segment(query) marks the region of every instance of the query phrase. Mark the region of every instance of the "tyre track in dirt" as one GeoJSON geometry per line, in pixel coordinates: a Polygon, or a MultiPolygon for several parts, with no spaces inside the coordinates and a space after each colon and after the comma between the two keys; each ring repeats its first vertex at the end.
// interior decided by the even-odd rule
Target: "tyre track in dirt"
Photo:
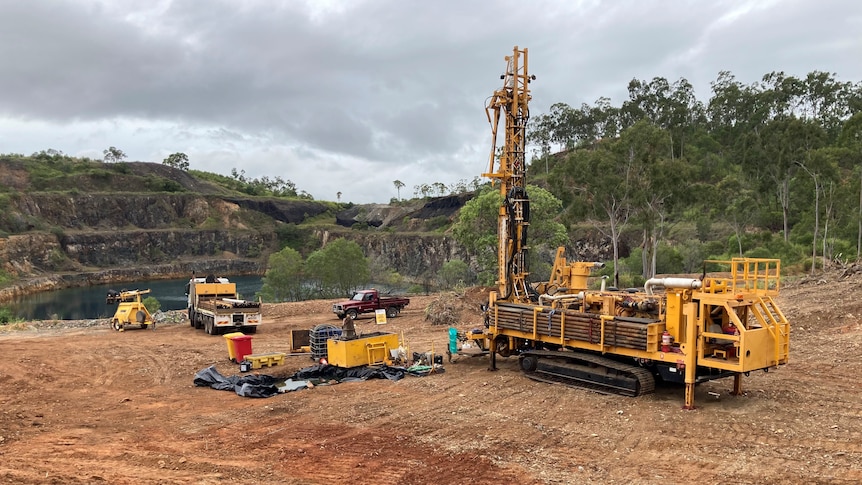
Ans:
{"type": "MultiPolygon", "coordinates": [[[[682,411],[682,388],[660,386],[655,394],[632,399],[608,396],[530,381],[521,375],[515,359],[498,359],[498,372],[488,372],[485,358],[459,358],[438,375],[322,386],[265,399],[251,399],[192,385],[194,373],[213,364],[224,375],[238,374],[237,365],[227,362],[225,340],[180,324],[159,326],[155,331],[112,332],[105,327],[0,334],[0,355],[10,356],[0,368],[0,385],[11,386],[16,392],[0,394],[0,482],[25,483],[336,483],[673,483],[857,483],[862,481],[862,392],[856,384],[862,367],[862,334],[855,299],[845,299],[853,307],[824,306],[825,296],[812,290],[847,292],[834,286],[789,289],[792,302],[784,309],[796,329],[791,338],[791,363],[775,372],[754,374],[743,379],[744,396],[730,396],[732,380],[709,382],[696,387],[696,411],[682,411]]],[[[287,351],[290,330],[338,323],[328,311],[328,301],[266,306],[265,323],[253,340],[255,352],[287,351]]],[[[422,313],[430,298],[420,297],[385,327],[360,319],[360,332],[387,331],[404,335],[412,351],[446,351],[447,328],[430,326],[422,313]]],[[[313,362],[301,355],[259,372],[284,377],[313,362]]],[[[466,316],[462,330],[474,327],[475,315],[466,316]]]]}

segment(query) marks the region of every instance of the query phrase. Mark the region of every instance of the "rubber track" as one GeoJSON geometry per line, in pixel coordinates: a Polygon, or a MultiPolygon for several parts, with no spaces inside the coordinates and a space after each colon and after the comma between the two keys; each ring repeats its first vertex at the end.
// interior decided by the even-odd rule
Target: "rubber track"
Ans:
{"type": "Polygon", "coordinates": [[[579,352],[567,352],[536,350],[521,353],[522,357],[532,355],[539,358],[546,357],[566,360],[570,362],[577,362],[593,364],[600,367],[613,369],[636,379],[639,384],[639,391],[629,389],[603,385],[599,383],[591,381],[545,373],[538,370],[534,372],[524,372],[528,378],[538,381],[552,383],[560,383],[571,387],[589,390],[603,394],[610,394],[634,397],[654,392],[655,388],[655,380],[651,372],[639,366],[622,363],[605,357],[579,352]]]}

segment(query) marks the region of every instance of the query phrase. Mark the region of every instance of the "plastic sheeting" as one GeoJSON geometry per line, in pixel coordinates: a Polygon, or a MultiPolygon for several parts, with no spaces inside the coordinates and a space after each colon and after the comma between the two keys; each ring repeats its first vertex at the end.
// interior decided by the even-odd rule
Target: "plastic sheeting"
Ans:
{"type": "Polygon", "coordinates": [[[340,382],[363,380],[374,378],[384,378],[395,381],[399,380],[405,376],[405,370],[388,366],[374,367],[359,367],[346,369],[330,365],[319,364],[313,366],[301,369],[294,374],[291,378],[297,380],[319,379],[328,380],[333,380],[340,382]]]}
{"type": "MultiPolygon", "coordinates": [[[[246,397],[264,398],[273,396],[281,392],[287,392],[306,388],[309,382],[319,385],[323,383],[333,383],[363,381],[374,378],[388,379],[394,381],[402,379],[406,374],[417,375],[427,375],[429,367],[420,369],[416,368],[407,369],[387,366],[373,367],[360,367],[347,369],[325,364],[320,364],[301,369],[287,379],[264,375],[246,375],[224,376],[217,371],[214,365],[195,373],[194,384],[201,387],[209,387],[219,390],[234,391],[238,395],[246,397]]],[[[441,368],[435,372],[443,372],[441,368]]]]}
{"type": "Polygon", "coordinates": [[[226,376],[221,375],[215,368],[215,366],[211,366],[196,373],[194,379],[194,385],[203,387],[207,386],[219,390],[234,391],[239,395],[245,397],[266,398],[278,394],[278,389],[275,384],[280,381],[272,376],[264,375],[226,376]]]}

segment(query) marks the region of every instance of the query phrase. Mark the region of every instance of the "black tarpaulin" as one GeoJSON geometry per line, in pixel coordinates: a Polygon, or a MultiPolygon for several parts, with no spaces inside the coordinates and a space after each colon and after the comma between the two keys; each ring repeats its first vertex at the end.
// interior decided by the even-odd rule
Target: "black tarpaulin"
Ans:
{"type": "Polygon", "coordinates": [[[346,369],[324,364],[320,364],[298,370],[292,377],[278,379],[272,376],[266,375],[222,376],[213,365],[195,373],[194,384],[201,387],[209,387],[219,390],[233,391],[240,396],[262,398],[270,397],[279,393],[279,386],[282,386],[282,392],[304,388],[306,385],[284,386],[290,381],[311,381],[315,383],[363,381],[369,379],[377,378],[395,381],[402,379],[408,372],[402,368],[386,366],[374,367],[361,367],[346,369]]]}
{"type": "Polygon", "coordinates": [[[340,382],[345,382],[355,380],[365,380],[373,378],[384,378],[395,381],[399,380],[405,376],[405,370],[388,366],[372,367],[359,367],[346,369],[330,365],[321,364],[301,369],[290,378],[300,380],[315,379],[334,380],[340,382]]]}
{"type": "Polygon", "coordinates": [[[233,391],[240,396],[262,398],[270,397],[279,393],[275,383],[279,381],[272,376],[264,375],[222,376],[213,365],[196,373],[194,379],[194,385],[203,387],[206,386],[219,390],[233,391]]]}

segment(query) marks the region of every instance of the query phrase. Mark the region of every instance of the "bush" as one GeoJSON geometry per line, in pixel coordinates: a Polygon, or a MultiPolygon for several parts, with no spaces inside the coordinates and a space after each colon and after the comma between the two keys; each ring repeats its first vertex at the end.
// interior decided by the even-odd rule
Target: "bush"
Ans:
{"type": "Polygon", "coordinates": [[[436,216],[427,220],[425,224],[428,231],[441,231],[449,227],[451,223],[450,219],[446,216],[436,216]]]}
{"type": "Polygon", "coordinates": [[[18,321],[11,309],[4,307],[0,307],[0,325],[4,325],[18,321]]]}
{"type": "Polygon", "coordinates": [[[142,302],[150,314],[154,313],[160,310],[160,303],[154,296],[150,296],[145,298],[142,302]]]}
{"type": "Polygon", "coordinates": [[[437,275],[437,284],[444,288],[453,288],[458,286],[471,285],[475,280],[475,276],[466,263],[460,260],[451,260],[444,263],[437,275]]]}

